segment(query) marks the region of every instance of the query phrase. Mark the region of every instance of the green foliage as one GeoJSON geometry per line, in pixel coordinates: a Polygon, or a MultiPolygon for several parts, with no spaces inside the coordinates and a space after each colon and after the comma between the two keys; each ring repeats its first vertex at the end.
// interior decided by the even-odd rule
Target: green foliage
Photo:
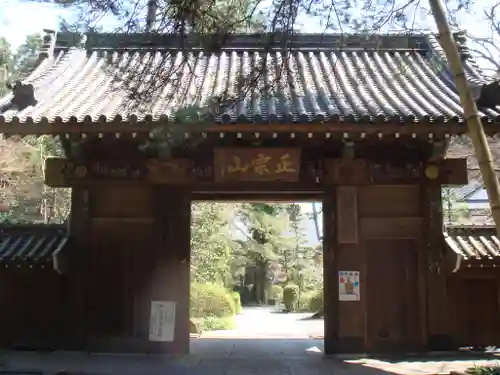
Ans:
{"type": "Polygon", "coordinates": [[[234,301],[227,289],[223,287],[209,283],[191,283],[190,306],[190,315],[192,318],[225,317],[235,316],[236,310],[234,301]]]}
{"type": "Polygon", "coordinates": [[[268,298],[273,299],[278,301],[281,300],[282,296],[283,290],[282,286],[276,284],[272,284],[268,289],[268,298]]]}
{"type": "Polygon", "coordinates": [[[28,35],[25,42],[17,50],[13,50],[10,45],[4,37],[0,37],[0,96],[7,94],[8,90],[6,87],[6,83],[11,83],[18,78],[22,78],[29,74],[35,65],[37,58],[38,51],[42,44],[42,40],[39,34],[28,35]]]}
{"type": "Polygon", "coordinates": [[[500,375],[500,367],[498,366],[476,366],[466,370],[466,373],[472,375],[500,375]]]}
{"type": "Polygon", "coordinates": [[[299,288],[297,285],[291,284],[287,284],[283,289],[283,302],[285,306],[285,309],[290,312],[295,310],[299,295],[299,288]]]}
{"type": "Polygon", "coordinates": [[[240,313],[242,308],[241,303],[240,293],[236,291],[232,291],[231,293],[230,291],[230,296],[232,299],[234,303],[235,309],[235,313],[238,314],[240,313]]]}
{"type": "Polygon", "coordinates": [[[299,300],[297,304],[297,310],[304,312],[310,312],[314,313],[323,312],[323,294],[322,290],[309,290],[300,294],[299,300]]]}
{"type": "Polygon", "coordinates": [[[318,290],[316,291],[311,292],[308,296],[308,310],[311,312],[322,312],[324,308],[323,295],[323,290],[318,290]]]}
{"type": "Polygon", "coordinates": [[[230,204],[210,202],[196,202],[192,207],[191,240],[191,274],[193,282],[202,283],[210,283],[222,285],[229,285],[232,283],[231,265],[230,259],[232,258],[234,244],[229,234],[230,230],[229,223],[231,220],[231,214],[234,204],[230,204]]]}
{"type": "Polygon", "coordinates": [[[296,305],[296,311],[303,312],[309,312],[309,302],[311,297],[312,291],[307,291],[309,292],[301,292],[296,305]]]}
{"type": "MultiPolygon", "coordinates": [[[[3,164],[1,168],[3,181],[9,181],[0,188],[0,203],[8,206],[8,210],[0,214],[2,220],[14,221],[20,223],[61,223],[66,219],[70,205],[71,189],[56,189],[48,188],[44,183],[44,161],[49,156],[62,156],[63,152],[59,141],[50,136],[44,136],[38,137],[33,136],[20,139],[13,138],[0,140],[0,147],[3,157],[3,164]]],[[[0,38],[0,98],[9,93],[6,84],[25,77],[32,71],[36,63],[38,51],[42,42],[40,35],[36,34],[27,37],[25,42],[15,52],[4,38],[0,38]]]]}
{"type": "MultiPolygon", "coordinates": [[[[200,284],[208,283],[228,287],[239,291],[241,301],[245,303],[265,302],[270,299],[275,300],[282,300],[282,287],[274,283],[288,282],[296,285],[302,290],[316,290],[322,288],[322,265],[317,259],[322,250],[304,246],[304,235],[301,223],[300,204],[268,204],[197,202],[193,206],[191,233],[191,266],[192,282],[200,284]],[[265,233],[266,241],[256,241],[251,234],[253,228],[265,233]]],[[[235,312],[238,312],[239,303],[235,303],[235,312]]]]}
{"type": "Polygon", "coordinates": [[[220,317],[210,316],[202,318],[194,318],[193,320],[197,327],[199,333],[204,331],[225,330],[233,329],[235,327],[235,323],[234,316],[220,317]]]}

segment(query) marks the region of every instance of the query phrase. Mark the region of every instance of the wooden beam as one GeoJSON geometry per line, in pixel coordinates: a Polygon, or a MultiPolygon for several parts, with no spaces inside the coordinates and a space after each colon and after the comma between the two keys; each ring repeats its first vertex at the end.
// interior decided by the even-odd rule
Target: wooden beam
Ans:
{"type": "Polygon", "coordinates": [[[441,185],[464,185],[468,183],[468,178],[467,159],[463,158],[463,159],[457,158],[459,159],[447,159],[439,161],[435,163],[429,163],[424,166],[424,174],[427,179],[441,185]]]}
{"type": "Polygon", "coordinates": [[[324,161],[325,169],[325,174],[324,181],[326,184],[343,185],[364,185],[369,183],[369,179],[368,166],[366,160],[360,159],[347,160],[338,158],[339,159],[327,159],[324,161]]]}
{"type": "Polygon", "coordinates": [[[180,159],[160,160],[154,159],[141,162],[133,162],[91,161],[78,163],[68,159],[59,157],[46,158],[45,167],[45,185],[52,187],[70,187],[76,185],[86,184],[100,182],[139,182],[153,184],[168,184],[177,185],[189,183],[191,178],[190,167],[190,162],[186,159],[180,159]]]}
{"type": "MultiPolygon", "coordinates": [[[[348,136],[359,135],[362,139],[373,134],[381,139],[388,135],[398,138],[404,135],[411,136],[424,135],[427,140],[430,133],[433,137],[448,136],[452,134],[465,134],[467,130],[464,124],[459,123],[449,124],[389,124],[385,123],[377,124],[367,124],[332,122],[325,123],[296,124],[292,123],[284,124],[277,123],[269,124],[218,124],[214,123],[200,130],[200,126],[187,124],[183,125],[185,133],[254,133],[274,133],[278,134],[289,133],[306,133],[314,137],[314,133],[349,134],[348,136]]],[[[97,133],[106,134],[141,134],[148,133],[152,130],[159,127],[169,127],[168,123],[160,121],[114,122],[66,122],[62,121],[54,122],[25,122],[13,121],[5,122],[0,121],[0,133],[21,135],[44,134],[93,134],[97,133]]],[[[494,124],[485,124],[485,133],[490,134],[499,134],[499,128],[494,124]]],[[[177,123],[177,127],[182,126],[177,123]]]]}

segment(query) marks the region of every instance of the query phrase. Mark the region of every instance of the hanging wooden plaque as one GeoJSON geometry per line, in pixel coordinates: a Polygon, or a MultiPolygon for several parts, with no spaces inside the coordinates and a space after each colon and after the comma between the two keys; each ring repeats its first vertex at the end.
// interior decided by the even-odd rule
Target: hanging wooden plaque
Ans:
{"type": "Polygon", "coordinates": [[[214,159],[215,182],[271,182],[275,181],[288,182],[295,182],[299,180],[300,167],[301,163],[301,149],[269,148],[221,148],[214,150],[214,159]]]}

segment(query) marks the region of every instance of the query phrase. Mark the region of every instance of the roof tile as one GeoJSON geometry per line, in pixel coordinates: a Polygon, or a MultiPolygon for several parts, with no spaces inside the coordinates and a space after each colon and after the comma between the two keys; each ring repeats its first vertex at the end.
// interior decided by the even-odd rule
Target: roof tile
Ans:
{"type": "Polygon", "coordinates": [[[500,241],[497,236],[494,228],[483,228],[479,229],[471,228],[451,228],[446,232],[444,234],[444,239],[449,248],[466,260],[476,260],[480,259],[484,260],[496,258],[500,257],[500,241]]]}
{"type": "MultiPolygon", "coordinates": [[[[197,116],[191,109],[202,107],[213,115],[215,121],[223,123],[256,122],[260,123],[275,122],[303,123],[312,122],[427,122],[463,122],[462,110],[454,85],[438,43],[433,36],[424,35],[392,37],[380,36],[372,45],[359,36],[357,42],[349,41],[344,48],[338,44],[339,36],[299,35],[294,43],[285,44],[286,50],[278,43],[271,47],[255,40],[255,36],[240,37],[239,42],[230,43],[216,53],[209,53],[193,45],[183,51],[170,45],[162,47],[155,42],[146,43],[143,35],[134,35],[113,45],[110,35],[90,34],[86,45],[80,46],[65,34],[60,34],[55,45],[54,52],[40,62],[37,68],[23,83],[33,85],[37,104],[20,110],[11,105],[12,95],[0,99],[0,122],[20,121],[29,123],[67,121],[91,122],[153,120],[165,119],[176,121],[182,108],[187,118],[197,116]],[[224,93],[235,99],[233,105],[228,105],[220,112],[211,112],[210,99],[224,93]],[[156,89],[148,99],[139,102],[136,96],[131,98],[131,92],[140,92],[147,80],[155,81],[156,89]],[[256,83],[242,95],[240,86],[243,80],[250,78],[256,83]],[[262,74],[250,75],[256,66],[265,67],[262,74]],[[152,67],[156,66],[160,75],[152,76],[152,67]],[[127,78],[127,85],[119,81],[118,76],[127,78]],[[65,38],[72,41],[63,46],[65,38]]],[[[467,74],[473,82],[484,79],[472,64],[466,63],[467,74]]],[[[483,115],[492,120],[500,115],[500,110],[488,109],[483,115]]]]}
{"type": "Polygon", "coordinates": [[[24,265],[44,267],[48,262],[52,262],[54,256],[61,252],[64,248],[68,240],[68,237],[64,230],[55,230],[50,227],[43,228],[42,226],[32,227],[17,227],[13,226],[0,231],[0,264],[7,266],[19,266],[24,265]]]}

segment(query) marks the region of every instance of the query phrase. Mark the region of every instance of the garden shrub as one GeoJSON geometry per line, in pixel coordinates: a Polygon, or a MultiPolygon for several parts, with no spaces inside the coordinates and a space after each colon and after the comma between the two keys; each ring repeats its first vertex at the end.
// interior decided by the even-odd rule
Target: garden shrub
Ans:
{"type": "Polygon", "coordinates": [[[299,289],[297,285],[291,284],[287,284],[283,289],[283,304],[285,305],[285,309],[290,312],[295,310],[299,294],[299,289]]]}
{"type": "Polygon", "coordinates": [[[312,290],[301,293],[297,302],[297,306],[296,307],[298,311],[305,312],[310,312],[314,313],[323,312],[323,293],[322,289],[320,290],[312,290]]]}
{"type": "Polygon", "coordinates": [[[233,329],[235,325],[234,316],[220,317],[208,316],[204,318],[194,318],[193,320],[196,325],[198,329],[198,334],[205,331],[222,330],[226,330],[233,329]]]}
{"type": "Polygon", "coordinates": [[[269,293],[268,298],[271,299],[278,301],[280,301],[282,297],[283,288],[279,285],[274,284],[269,287],[268,292],[269,293]]]}
{"type": "Polygon", "coordinates": [[[230,292],[230,296],[232,299],[234,303],[235,310],[235,314],[239,314],[241,311],[242,307],[241,302],[240,293],[236,291],[232,291],[234,292],[230,292]]]}
{"type": "Polygon", "coordinates": [[[500,375],[500,367],[498,366],[476,366],[466,370],[465,373],[472,375],[500,375]]]}
{"type": "Polygon", "coordinates": [[[308,296],[308,311],[316,313],[317,312],[323,312],[323,289],[315,291],[309,293],[308,296]]]}
{"type": "Polygon", "coordinates": [[[191,287],[190,304],[190,315],[194,318],[219,317],[225,317],[234,316],[236,312],[235,303],[228,290],[221,286],[209,283],[204,284],[192,283],[191,287]]]}
{"type": "Polygon", "coordinates": [[[300,312],[309,312],[309,303],[311,296],[312,292],[308,291],[309,292],[301,292],[298,299],[296,306],[296,310],[300,312]]]}

